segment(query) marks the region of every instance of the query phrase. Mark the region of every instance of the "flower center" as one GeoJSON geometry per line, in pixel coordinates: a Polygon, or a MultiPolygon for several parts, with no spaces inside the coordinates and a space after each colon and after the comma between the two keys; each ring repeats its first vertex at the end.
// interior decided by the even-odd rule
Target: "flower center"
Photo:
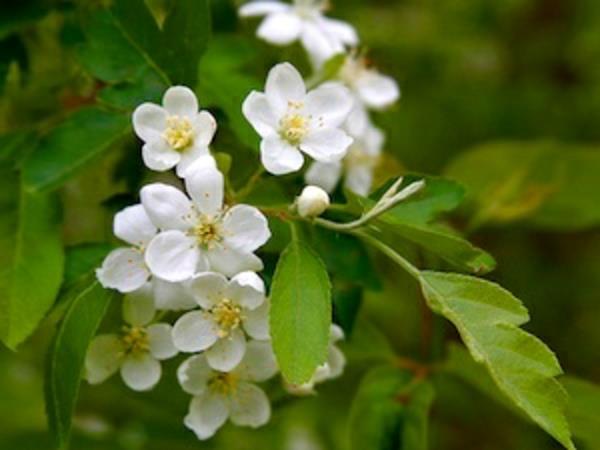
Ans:
{"type": "Polygon", "coordinates": [[[171,147],[177,151],[182,151],[189,147],[193,142],[193,137],[194,137],[192,125],[188,118],[175,115],[167,117],[167,128],[163,134],[163,137],[171,147]]]}
{"type": "Polygon", "coordinates": [[[297,102],[289,102],[289,111],[280,121],[280,133],[281,137],[292,145],[299,145],[303,138],[305,137],[309,130],[310,117],[304,115],[299,113],[298,111],[304,104],[297,102]]]}
{"type": "Polygon", "coordinates": [[[237,387],[238,382],[237,378],[234,374],[230,373],[224,373],[220,372],[210,379],[208,383],[208,387],[215,392],[219,393],[223,395],[230,395],[234,393],[237,387]]]}
{"type": "Polygon", "coordinates": [[[241,308],[228,298],[223,298],[220,302],[211,309],[211,313],[215,321],[219,328],[218,335],[222,338],[226,337],[241,324],[242,319],[241,308]]]}
{"type": "Polygon", "coordinates": [[[366,58],[355,55],[351,55],[346,57],[346,59],[339,72],[338,77],[346,84],[351,87],[354,87],[357,82],[366,74],[371,70],[367,67],[367,63],[366,58]]]}
{"type": "Polygon", "coordinates": [[[131,327],[124,327],[123,331],[123,335],[121,339],[124,347],[124,353],[127,355],[138,355],[149,351],[149,340],[147,332],[145,328],[133,326],[131,327]]]}
{"type": "Polygon", "coordinates": [[[193,229],[193,233],[199,245],[205,248],[212,248],[222,240],[221,226],[219,221],[215,219],[207,217],[203,217],[193,229]]]}

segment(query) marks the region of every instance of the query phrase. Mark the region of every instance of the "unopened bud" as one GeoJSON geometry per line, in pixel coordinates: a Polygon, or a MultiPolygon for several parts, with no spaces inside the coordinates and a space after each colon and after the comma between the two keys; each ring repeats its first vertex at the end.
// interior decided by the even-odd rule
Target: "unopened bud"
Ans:
{"type": "Polygon", "coordinates": [[[316,217],[320,215],[329,207],[330,203],[329,196],[326,191],[316,186],[309,185],[304,188],[301,194],[297,199],[297,209],[300,216],[306,218],[316,217]]]}

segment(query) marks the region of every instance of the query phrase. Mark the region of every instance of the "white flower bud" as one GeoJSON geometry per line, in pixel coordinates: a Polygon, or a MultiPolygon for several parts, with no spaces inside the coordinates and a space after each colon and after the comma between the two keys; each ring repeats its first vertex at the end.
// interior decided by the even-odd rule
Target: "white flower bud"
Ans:
{"type": "Polygon", "coordinates": [[[297,199],[297,209],[300,216],[306,218],[319,216],[329,207],[330,203],[329,197],[326,191],[319,187],[311,185],[304,188],[301,194],[297,199]]]}

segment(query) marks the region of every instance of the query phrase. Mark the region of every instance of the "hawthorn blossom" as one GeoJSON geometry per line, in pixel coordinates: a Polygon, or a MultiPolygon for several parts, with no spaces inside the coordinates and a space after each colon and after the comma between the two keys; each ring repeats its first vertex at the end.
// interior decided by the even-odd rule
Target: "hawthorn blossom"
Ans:
{"type": "Polygon", "coordinates": [[[297,395],[308,395],[314,393],[314,386],[328,380],[336,378],[342,375],[346,362],[345,356],[337,346],[338,342],[344,339],[344,334],[342,328],[333,323],[330,328],[330,336],[327,361],[318,367],[312,377],[308,382],[301,385],[295,385],[286,383],[285,387],[288,392],[297,395]]]}
{"type": "Polygon", "coordinates": [[[353,98],[347,89],[340,84],[331,83],[317,88],[307,93],[303,79],[297,70],[289,63],[282,63],[272,68],[268,75],[264,93],[254,91],[250,93],[244,102],[242,110],[246,118],[262,138],[261,147],[261,159],[265,169],[276,176],[297,171],[302,167],[304,161],[303,152],[320,162],[335,162],[344,157],[353,139],[341,127],[353,105],[353,98]]]}
{"type": "Polygon", "coordinates": [[[269,339],[268,311],[269,306],[265,299],[265,286],[260,277],[253,272],[242,272],[228,281],[223,275],[215,273],[200,274],[191,281],[190,290],[196,301],[202,309],[186,313],[178,319],[173,328],[173,338],[175,346],[182,352],[196,352],[205,350],[207,362],[214,369],[226,372],[232,369],[240,363],[246,350],[246,342],[245,333],[254,339],[263,340],[269,339]]]}
{"type": "Polygon", "coordinates": [[[91,343],[86,356],[85,365],[85,376],[90,384],[99,384],[118,371],[126,385],[135,391],[144,391],[149,390],[157,384],[161,376],[161,365],[159,361],[173,357],[178,353],[173,344],[171,336],[171,325],[164,323],[158,323],[150,324],[155,316],[155,308],[151,297],[132,293],[125,296],[123,303],[123,318],[126,323],[121,334],[106,334],[95,337],[91,343]]]}
{"type": "Polygon", "coordinates": [[[144,296],[152,299],[157,310],[168,311],[176,311],[187,310],[195,308],[197,304],[189,291],[189,280],[182,282],[171,282],[163,280],[153,275],[144,285],[134,292],[137,296],[144,296]]]}
{"type": "Polygon", "coordinates": [[[358,44],[359,39],[355,29],[347,23],[342,21],[325,17],[323,13],[327,8],[328,0],[294,0],[292,4],[272,0],[270,1],[251,1],[240,7],[239,14],[243,17],[253,17],[266,16],[257,30],[257,36],[274,45],[288,45],[299,40],[317,67],[336,54],[344,52],[346,47],[353,47],[358,44]]]}
{"type": "Polygon", "coordinates": [[[162,107],[152,103],[144,103],[137,107],[133,114],[133,126],[138,137],[144,141],[142,152],[143,161],[148,168],[158,171],[165,171],[176,167],[177,176],[184,177],[191,166],[199,157],[209,153],[208,147],[216,131],[216,121],[208,111],[198,111],[198,101],[193,91],[185,86],[175,86],[169,88],[165,93],[162,100],[162,107]]]}
{"type": "Polygon", "coordinates": [[[184,391],[194,396],[190,404],[189,411],[184,421],[185,426],[192,430],[201,441],[213,436],[216,432],[228,419],[236,425],[257,428],[267,423],[272,413],[268,397],[255,383],[265,381],[277,373],[277,364],[269,341],[250,341],[245,356],[241,363],[230,372],[222,372],[213,370],[208,363],[207,357],[203,354],[193,356],[182,363],[177,372],[178,379],[184,391]]]}
{"type": "Polygon", "coordinates": [[[247,205],[236,205],[230,208],[223,205],[223,193],[224,183],[223,176],[215,167],[212,158],[206,157],[195,165],[194,169],[184,181],[191,199],[175,187],[160,183],[151,184],[143,187],[140,194],[142,203],[152,221],[162,230],[149,244],[145,254],[145,261],[153,274],[167,281],[174,282],[189,280],[195,274],[211,270],[231,276],[245,270],[262,270],[262,261],[252,253],[269,239],[270,233],[266,219],[258,209],[247,205]]]}
{"type": "Polygon", "coordinates": [[[328,194],[320,187],[309,185],[304,188],[300,196],[297,197],[296,202],[297,209],[300,216],[306,218],[312,218],[320,215],[327,210],[330,204],[330,200],[328,194]]]}
{"type": "Polygon", "coordinates": [[[123,293],[131,292],[141,287],[148,280],[150,273],[144,261],[144,254],[148,244],[157,233],[157,229],[151,221],[140,203],[126,208],[116,214],[113,221],[113,233],[120,239],[128,243],[131,247],[120,247],[110,252],[104,260],[101,267],[96,270],[96,276],[103,287],[115,289],[123,293]]]}
{"type": "Polygon", "coordinates": [[[306,182],[320,187],[330,193],[334,190],[343,174],[345,187],[358,195],[365,196],[370,192],[373,180],[373,173],[379,161],[384,141],[383,132],[370,123],[362,136],[356,137],[346,156],[341,162],[327,163],[315,162],[310,166],[305,175],[306,182]]]}

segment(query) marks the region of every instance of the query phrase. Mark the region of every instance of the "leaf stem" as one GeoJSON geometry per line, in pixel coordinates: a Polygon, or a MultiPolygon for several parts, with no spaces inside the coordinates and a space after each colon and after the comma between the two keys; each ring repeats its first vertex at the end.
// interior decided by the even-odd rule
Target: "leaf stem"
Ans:
{"type": "Polygon", "coordinates": [[[242,200],[250,194],[253,190],[265,171],[261,163],[254,172],[249,178],[246,184],[237,192],[236,197],[236,201],[242,200]]]}

